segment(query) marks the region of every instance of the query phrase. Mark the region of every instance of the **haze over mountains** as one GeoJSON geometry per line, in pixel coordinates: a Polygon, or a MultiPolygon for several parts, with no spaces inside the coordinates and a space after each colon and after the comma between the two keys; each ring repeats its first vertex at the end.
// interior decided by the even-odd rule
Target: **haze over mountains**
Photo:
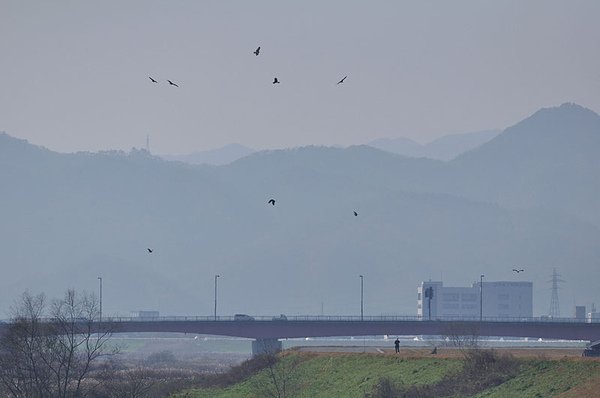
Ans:
{"type": "Polygon", "coordinates": [[[386,151],[409,157],[422,157],[445,161],[450,160],[466,152],[476,148],[489,141],[500,133],[500,130],[486,130],[482,131],[458,134],[452,134],[443,136],[426,144],[421,144],[408,138],[383,138],[371,141],[367,145],[386,151]]]}
{"type": "Polygon", "coordinates": [[[189,154],[177,155],[161,155],[159,156],[167,160],[184,162],[190,164],[200,165],[204,164],[213,165],[225,165],[255,152],[255,150],[240,144],[229,144],[219,148],[210,150],[195,152],[189,154]]]}
{"type": "MultiPolygon", "coordinates": [[[[383,138],[371,141],[366,145],[385,151],[409,157],[421,157],[439,160],[450,160],[487,142],[500,133],[500,130],[487,130],[483,131],[459,134],[452,134],[444,136],[425,144],[420,144],[413,140],[401,137],[397,138],[383,138]]],[[[256,152],[254,149],[240,144],[229,144],[219,148],[187,154],[173,155],[158,155],[163,159],[197,165],[225,165],[256,152]]]]}
{"type": "Polygon", "coordinates": [[[596,282],[600,277],[600,115],[572,103],[541,110],[477,148],[449,161],[404,157],[367,146],[340,148],[315,147],[257,152],[225,166],[196,166],[162,160],[143,151],[61,154],[0,134],[0,182],[5,188],[0,198],[1,238],[0,263],[0,314],[5,314],[13,299],[24,290],[56,295],[69,287],[96,291],[98,274],[104,277],[105,313],[122,313],[137,309],[158,309],[164,314],[211,314],[213,303],[213,274],[222,274],[219,286],[219,314],[319,314],[322,302],[326,314],[357,314],[359,309],[359,274],[365,274],[365,314],[416,314],[416,285],[422,280],[442,278],[447,285],[467,285],[484,273],[487,280],[532,280],[534,284],[534,314],[548,313],[550,297],[547,281],[555,266],[567,282],[561,292],[562,315],[570,316],[572,304],[600,303],[596,282]],[[516,264],[527,271],[516,276],[510,271],[516,264]],[[266,203],[272,197],[278,201],[274,208],[266,203]]]}

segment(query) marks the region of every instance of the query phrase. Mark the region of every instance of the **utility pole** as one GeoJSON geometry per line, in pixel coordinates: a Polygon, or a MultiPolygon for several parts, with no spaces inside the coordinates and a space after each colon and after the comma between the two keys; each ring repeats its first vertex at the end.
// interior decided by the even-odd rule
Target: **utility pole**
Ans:
{"type": "Polygon", "coordinates": [[[97,279],[99,280],[99,321],[102,322],[102,298],[103,291],[102,281],[103,283],[102,277],[99,276],[97,279]]]}
{"type": "Polygon", "coordinates": [[[364,309],[363,305],[364,303],[364,291],[363,287],[364,277],[363,275],[359,275],[361,282],[361,306],[360,313],[361,313],[360,317],[361,321],[363,321],[364,309]]]}
{"type": "Polygon", "coordinates": [[[221,277],[217,273],[214,277],[214,319],[216,322],[217,318],[217,278],[221,277]]]}
{"type": "Polygon", "coordinates": [[[481,274],[483,275],[480,275],[480,322],[482,321],[483,315],[483,279],[485,275],[481,274]]]}

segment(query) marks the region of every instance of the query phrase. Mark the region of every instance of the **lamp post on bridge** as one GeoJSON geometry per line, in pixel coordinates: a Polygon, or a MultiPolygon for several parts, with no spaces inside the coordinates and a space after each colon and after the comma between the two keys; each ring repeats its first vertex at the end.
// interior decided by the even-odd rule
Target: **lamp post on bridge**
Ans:
{"type": "Polygon", "coordinates": [[[363,283],[364,281],[364,277],[361,273],[361,275],[359,275],[361,283],[361,302],[360,317],[361,321],[363,321],[364,309],[364,287],[363,283]]]}
{"type": "Polygon", "coordinates": [[[102,284],[103,280],[100,276],[96,278],[99,280],[99,321],[102,322],[102,297],[103,291],[102,293],[103,288],[102,284]]]}
{"type": "Polygon", "coordinates": [[[481,274],[480,277],[480,322],[482,321],[483,309],[483,279],[485,275],[481,274]]]}
{"type": "Polygon", "coordinates": [[[217,318],[217,278],[221,277],[219,276],[221,275],[217,274],[214,277],[214,319],[216,322],[217,318]]]}

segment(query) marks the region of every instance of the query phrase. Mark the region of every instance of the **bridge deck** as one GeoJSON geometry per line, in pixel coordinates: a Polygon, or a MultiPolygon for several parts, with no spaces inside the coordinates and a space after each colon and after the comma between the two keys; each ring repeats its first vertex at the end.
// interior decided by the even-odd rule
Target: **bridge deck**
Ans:
{"type": "Polygon", "coordinates": [[[435,320],[384,318],[365,318],[361,322],[360,318],[330,318],[324,319],[305,317],[290,317],[286,320],[258,318],[254,320],[213,319],[193,320],[162,319],[158,320],[125,320],[115,322],[116,330],[126,332],[146,332],[150,331],[179,332],[254,338],[289,338],[382,335],[464,335],[518,337],[582,340],[594,341],[600,338],[600,323],[575,322],[571,319],[567,320],[542,320],[538,319],[518,320],[435,320]]]}
{"type": "MultiPolygon", "coordinates": [[[[111,327],[115,333],[148,332],[171,332],[253,338],[260,339],[319,337],[381,335],[472,335],[483,336],[516,337],[594,341],[600,339],[600,322],[583,322],[572,319],[543,319],[537,318],[513,320],[501,319],[467,320],[425,320],[414,317],[364,317],[362,321],[359,317],[289,317],[285,320],[268,317],[257,317],[253,320],[236,320],[232,317],[221,317],[216,320],[212,317],[163,317],[150,319],[138,318],[106,318],[101,322],[95,322],[96,327],[111,327]]],[[[0,325],[0,331],[8,325],[0,325]]]]}

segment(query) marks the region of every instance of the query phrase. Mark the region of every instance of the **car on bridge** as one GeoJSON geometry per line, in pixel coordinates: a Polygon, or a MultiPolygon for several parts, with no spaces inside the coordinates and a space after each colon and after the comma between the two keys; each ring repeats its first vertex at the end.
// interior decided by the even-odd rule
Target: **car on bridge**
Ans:
{"type": "Polygon", "coordinates": [[[246,314],[235,314],[234,317],[234,321],[253,321],[255,320],[254,317],[250,316],[246,314]]]}
{"type": "Polygon", "coordinates": [[[286,321],[288,320],[286,315],[284,314],[280,314],[279,316],[275,316],[271,319],[274,321],[286,321]]]}

